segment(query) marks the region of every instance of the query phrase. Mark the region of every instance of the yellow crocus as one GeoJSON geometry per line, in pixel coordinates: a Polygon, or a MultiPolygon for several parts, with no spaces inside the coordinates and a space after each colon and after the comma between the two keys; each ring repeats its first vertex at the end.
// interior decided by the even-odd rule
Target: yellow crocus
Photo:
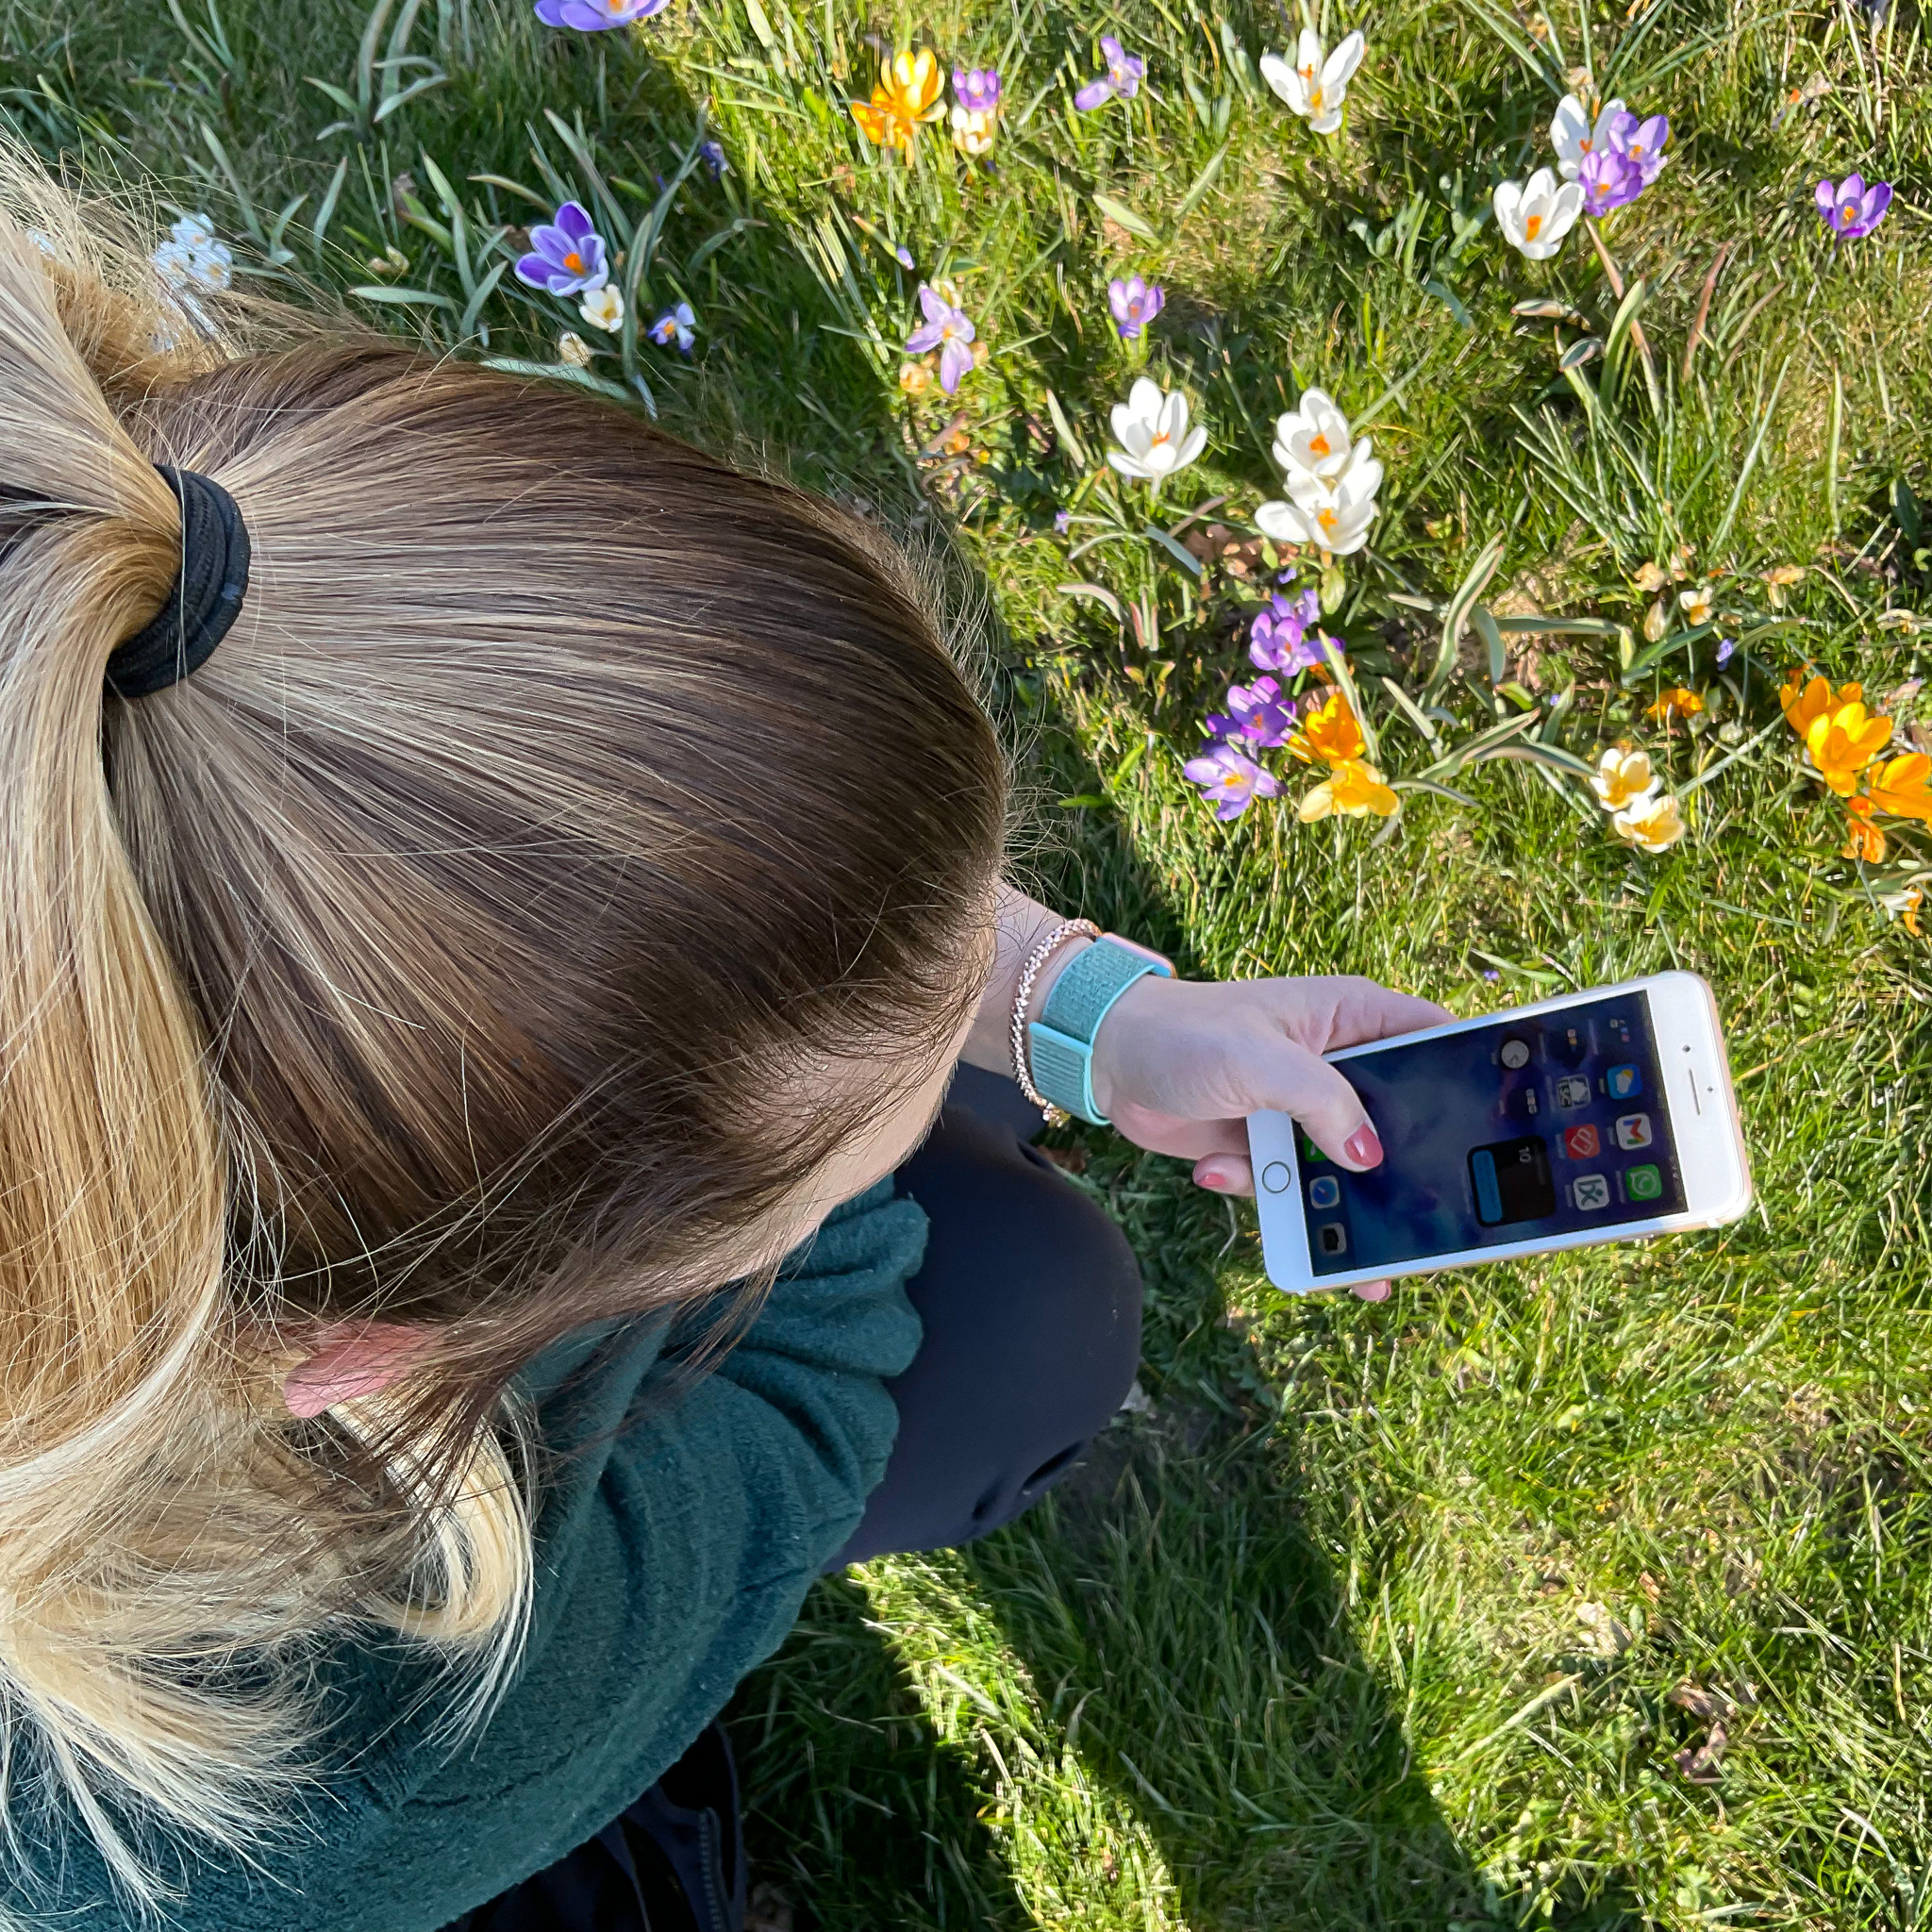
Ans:
{"type": "Polygon", "coordinates": [[[1859,773],[1888,746],[1891,736],[1891,720],[1884,715],[1868,715],[1864,705],[1857,700],[1842,704],[1829,713],[1813,718],[1806,733],[1806,745],[1812,764],[1830,790],[1847,798],[1855,791],[1859,773]]]}
{"type": "Polygon", "coordinates": [[[1288,744],[1291,755],[1307,763],[1322,761],[1337,766],[1362,758],[1366,746],[1364,737],[1344,691],[1338,689],[1320,706],[1308,711],[1288,744]]]}
{"type": "Polygon", "coordinates": [[[1605,809],[1618,812],[1655,789],[1657,780],[1647,754],[1623,741],[1600,753],[1597,771],[1591,779],[1591,788],[1605,809]]]}
{"type": "Polygon", "coordinates": [[[1374,765],[1356,759],[1345,759],[1335,765],[1328,779],[1316,786],[1301,802],[1297,813],[1301,823],[1312,823],[1332,814],[1392,816],[1399,808],[1399,798],[1374,765]]]}
{"type": "Polygon", "coordinates": [[[944,110],[940,99],[944,81],[938,59],[929,50],[898,52],[873,91],[870,103],[850,102],[850,111],[863,133],[877,145],[896,147],[909,158],[912,155],[917,125],[941,117],[944,110]]]}
{"type": "Polygon", "coordinates": [[[1862,700],[1862,685],[1856,682],[1846,684],[1835,695],[1828,680],[1816,675],[1806,683],[1801,671],[1793,670],[1780,689],[1780,703],[1789,724],[1801,739],[1806,738],[1812,723],[1842,705],[1862,700]]]}
{"type": "Polygon", "coordinates": [[[1894,819],[1922,819],[1932,825],[1932,759],[1921,751],[1909,751],[1902,758],[1887,759],[1883,765],[1874,765],[1866,783],[1874,811],[1890,812],[1894,819]]]}

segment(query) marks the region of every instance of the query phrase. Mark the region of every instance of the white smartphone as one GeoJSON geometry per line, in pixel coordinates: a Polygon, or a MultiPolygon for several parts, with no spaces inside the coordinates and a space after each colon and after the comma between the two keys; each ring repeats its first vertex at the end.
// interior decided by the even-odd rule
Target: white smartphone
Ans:
{"type": "Polygon", "coordinates": [[[1380,1166],[1356,1174],[1326,1159],[1286,1113],[1257,1111],[1247,1122],[1267,1274],[1278,1289],[1300,1292],[1735,1221],[1752,1203],[1751,1180],[1716,1006],[1707,983],[1692,973],[1672,972],[1339,1051],[1326,1057],[1361,1094],[1385,1152],[1380,1166]]]}

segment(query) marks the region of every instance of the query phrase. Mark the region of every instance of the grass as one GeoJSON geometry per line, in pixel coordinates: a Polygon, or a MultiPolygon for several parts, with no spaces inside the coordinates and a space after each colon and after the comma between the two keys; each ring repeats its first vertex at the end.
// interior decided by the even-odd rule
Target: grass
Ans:
{"type": "MultiPolygon", "coordinates": [[[[1932,1505],[1925,951],[1838,852],[1841,822],[1792,763],[1768,678],[1801,655],[1882,693],[1916,675],[1927,581],[1900,480],[1924,479],[1932,372],[1920,349],[1932,291],[1932,92],[1917,13],[1662,0],[1647,13],[1553,8],[1554,61],[1525,10],[1399,0],[1360,17],[1372,45],[1340,142],[1317,142],[1257,87],[1251,62],[1289,24],[1219,0],[1121,0],[1104,21],[1147,56],[1158,98],[1076,120],[1063,103],[1104,23],[1039,0],[857,14],[782,0],[681,2],[636,41],[546,34],[511,0],[438,0],[404,44],[446,77],[358,135],[305,75],[355,93],[364,14],[340,0],[94,7],[12,0],[0,99],[29,139],[97,175],[149,180],[237,235],[253,219],[320,290],[375,285],[365,259],[393,245],[411,259],[391,283],[468,303],[433,194],[396,195],[438,159],[479,237],[530,210],[482,175],[539,182],[529,127],[559,166],[577,116],[632,214],[647,209],[707,108],[733,169],[671,195],[646,293],[698,308],[699,357],[638,356],[664,419],[713,444],[775,459],[940,544],[955,591],[988,612],[990,678],[1039,808],[1028,863],[1047,895],[1173,950],[1191,973],[1363,971],[1468,1009],[1675,965],[1707,974],[1726,1012],[1762,1205],[1729,1231],[1417,1281],[1381,1307],[1272,1294],[1248,1214],[1190,1190],[1179,1168],[1093,1136],[1083,1177],[1130,1228],[1148,1273],[1147,1412],[1122,1421],[1074,1483],[1021,1524],[965,1553],[874,1564],[816,1591],[791,1641],[738,1696],[761,1874],[825,1927],[1916,1927],[1932,1922],[1932,1505]],[[1684,843],[1639,859],[1525,765],[1458,773],[1469,804],[1413,792],[1392,836],[1268,811],[1217,826],[1177,772],[1241,654],[1241,581],[1189,575],[1157,541],[1111,540],[1071,566],[1051,512],[1106,501],[1087,479],[1132,364],[1105,319],[1105,277],[1133,267],[1169,288],[1149,366],[1188,389],[1214,439],[1167,508],[1224,495],[1231,525],[1271,487],[1266,423],[1309,381],[1368,417],[1391,470],[1372,562],[1352,561],[1339,620],[1357,665],[1416,685],[1436,654],[1436,606],[1505,535],[1493,609],[1641,620],[1629,574],[1686,543],[1725,580],[1747,646],[1724,675],[1681,623],[1647,669],[1639,639],[1573,634],[1488,667],[1465,646],[1440,728],[1466,740],[1518,702],[1573,690],[1549,741],[1578,752],[1635,731],[1687,787],[1731,738],[1768,737],[1693,792],[1684,843]],[[1604,333],[1619,303],[1581,236],[1541,267],[1457,229],[1501,174],[1520,174],[1584,38],[1599,78],[1674,118],[1674,160],[1611,242],[1653,354],[1657,404],[1627,349],[1592,366],[1593,430],[1522,299],[1574,304],[1604,333]],[[1000,61],[1013,103],[992,172],[880,166],[843,114],[887,50],[914,42],[1000,61]],[[957,279],[995,355],[950,404],[896,389],[912,290],[892,245],[957,279]],[[1899,183],[1899,206],[1872,242],[1834,252],[1819,236],[1809,184],[1856,167],[1899,183]],[[1666,735],[1641,714],[1662,676],[1699,684],[1722,718],[1666,735]],[[1141,629],[1056,588],[1083,573],[1141,611],[1141,629]],[[1779,611],[1757,578],[1783,562],[1809,570],[1779,611]]],[[[492,354],[551,360],[557,325],[498,290],[477,310],[492,354]]],[[[1428,762],[1391,704],[1374,702],[1391,770],[1428,762]]],[[[452,346],[451,307],[366,308],[452,346]]]]}

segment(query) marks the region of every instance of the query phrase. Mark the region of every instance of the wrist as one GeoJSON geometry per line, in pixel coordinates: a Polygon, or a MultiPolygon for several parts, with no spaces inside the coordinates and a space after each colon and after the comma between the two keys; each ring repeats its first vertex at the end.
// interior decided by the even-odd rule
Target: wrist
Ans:
{"type": "Polygon", "coordinates": [[[1092,1041],[1091,1081],[1097,1108],[1111,1120],[1116,1117],[1123,1047],[1148,1020],[1163,996],[1177,982],[1151,973],[1128,988],[1117,1000],[1103,1018],[1092,1041]]]}

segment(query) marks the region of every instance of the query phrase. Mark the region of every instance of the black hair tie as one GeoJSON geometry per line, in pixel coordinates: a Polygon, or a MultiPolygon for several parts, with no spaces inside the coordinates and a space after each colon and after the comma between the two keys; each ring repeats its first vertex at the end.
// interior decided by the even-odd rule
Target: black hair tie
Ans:
{"type": "Polygon", "coordinates": [[[235,500],[218,482],[199,473],[164,464],[156,466],[181,504],[181,566],[165,606],[142,629],[115,647],[105,670],[108,688],[124,699],[140,698],[172,686],[200,667],[234,624],[249,581],[250,541],[235,500]]]}

